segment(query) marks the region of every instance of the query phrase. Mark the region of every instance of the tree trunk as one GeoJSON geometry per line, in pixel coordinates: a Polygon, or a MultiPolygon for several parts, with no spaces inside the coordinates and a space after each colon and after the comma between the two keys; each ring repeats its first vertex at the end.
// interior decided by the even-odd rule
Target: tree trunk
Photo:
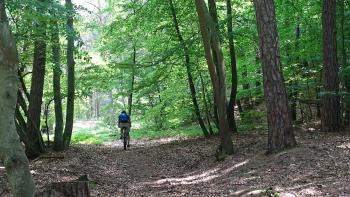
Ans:
{"type": "Polygon", "coordinates": [[[222,151],[227,154],[233,154],[232,132],[231,132],[228,124],[227,115],[227,109],[226,86],[226,81],[224,60],[218,35],[215,26],[215,24],[212,19],[208,12],[205,2],[202,0],[195,0],[196,7],[199,18],[200,29],[202,36],[203,43],[209,71],[212,82],[214,92],[214,96],[218,107],[218,113],[220,132],[220,138],[222,151]],[[215,55],[218,63],[218,65],[215,65],[213,55],[211,54],[215,55]],[[214,48],[215,53],[211,53],[211,48],[214,48]],[[210,37],[208,31],[210,29],[210,37]]]}
{"type": "Polygon", "coordinates": [[[182,35],[180,30],[176,13],[175,7],[173,3],[173,0],[169,0],[170,4],[170,7],[172,15],[174,25],[180,43],[183,49],[185,58],[185,63],[188,79],[193,105],[198,122],[199,123],[204,135],[207,137],[211,136],[210,135],[205,125],[201,115],[198,103],[196,96],[196,91],[191,71],[190,64],[190,56],[188,47],[185,42],[182,35]]]}
{"type": "Polygon", "coordinates": [[[74,118],[74,109],[75,87],[75,71],[74,50],[74,46],[75,34],[73,25],[74,15],[74,10],[73,5],[71,0],[66,0],[67,20],[67,42],[68,40],[67,47],[67,64],[68,86],[67,103],[66,118],[66,123],[63,138],[65,148],[68,148],[70,144],[71,140],[74,118]]]}
{"type": "Polygon", "coordinates": [[[96,117],[98,121],[100,118],[100,94],[97,90],[95,93],[96,97],[95,101],[96,109],[96,117]]]}
{"type": "Polygon", "coordinates": [[[247,65],[244,64],[242,69],[242,78],[246,80],[242,85],[243,90],[248,93],[247,95],[241,98],[241,104],[243,105],[242,107],[246,109],[252,109],[251,100],[250,89],[250,85],[248,79],[248,74],[247,65]]]}
{"type": "MultiPolygon", "coordinates": [[[[45,149],[40,129],[41,112],[43,93],[45,73],[46,55],[46,22],[44,18],[37,22],[36,31],[37,31],[34,43],[34,57],[31,86],[28,112],[27,131],[30,138],[34,143],[34,152],[30,151],[30,149],[27,150],[27,156],[30,158],[35,158],[45,151],[45,149]]],[[[45,11],[39,7],[37,9],[38,12],[42,12],[43,16],[45,11]]],[[[45,2],[45,0],[38,0],[41,2],[45,2]]]]}
{"type": "Polygon", "coordinates": [[[130,117],[132,112],[133,98],[134,87],[135,79],[135,75],[136,59],[136,47],[134,44],[133,51],[133,59],[132,72],[131,87],[129,97],[128,104],[129,108],[128,113],[130,117]]]}
{"type": "MultiPolygon", "coordinates": [[[[298,81],[295,79],[291,82],[292,87],[291,100],[292,98],[291,107],[291,116],[293,121],[296,121],[297,119],[297,110],[298,92],[298,81]]],[[[296,38],[295,49],[297,53],[299,53],[300,47],[299,48],[300,43],[301,33],[300,25],[298,22],[296,29],[296,38]]],[[[296,57],[297,64],[300,64],[300,61],[299,54],[297,58],[296,57]]],[[[295,72],[293,70],[294,74],[295,76],[295,72]]]]}
{"type": "MultiPolygon", "coordinates": [[[[346,41],[345,36],[345,18],[346,20],[345,11],[345,2],[344,0],[340,0],[340,4],[341,24],[341,49],[342,65],[343,69],[344,69],[348,67],[347,62],[346,45],[345,44],[346,41]]],[[[344,122],[343,120],[344,125],[349,126],[350,122],[350,96],[346,96],[345,99],[345,113],[344,122]]],[[[349,73],[345,73],[345,76],[343,77],[344,85],[345,89],[348,94],[350,94],[350,75],[349,73]]]]}
{"type": "Polygon", "coordinates": [[[28,159],[26,158],[25,153],[17,135],[16,130],[14,116],[15,118],[15,114],[18,86],[18,75],[17,71],[18,61],[18,55],[15,41],[10,29],[7,19],[4,0],[0,0],[0,57],[0,82],[0,126],[0,159],[4,164],[13,195],[16,196],[33,196],[35,191],[34,181],[30,172],[28,159]]]}
{"type": "Polygon", "coordinates": [[[323,39],[323,56],[324,60],[323,79],[323,86],[326,93],[322,98],[322,112],[321,114],[322,130],[326,132],[338,132],[340,128],[340,99],[338,95],[339,91],[339,78],[338,74],[337,53],[336,23],[336,0],[323,0],[323,13],[322,17],[323,39]]]}
{"type": "Polygon", "coordinates": [[[116,124],[115,115],[115,109],[113,95],[113,91],[111,90],[108,95],[109,96],[110,104],[110,123],[113,128],[114,128],[116,124]]]}
{"type": "Polygon", "coordinates": [[[231,0],[226,0],[227,8],[227,22],[228,36],[230,52],[231,70],[232,79],[231,82],[231,90],[230,99],[228,105],[228,111],[227,111],[229,125],[231,130],[235,133],[237,132],[237,129],[234,114],[234,109],[236,100],[237,90],[237,86],[238,82],[237,77],[237,66],[236,59],[235,46],[233,34],[232,15],[232,11],[231,0]]]}
{"type": "Polygon", "coordinates": [[[50,140],[49,131],[50,129],[48,123],[48,119],[50,111],[49,108],[51,104],[54,99],[50,99],[52,100],[49,100],[45,106],[45,112],[44,110],[45,120],[45,131],[47,135],[47,147],[51,146],[50,145],[50,140]]]}
{"type": "Polygon", "coordinates": [[[63,138],[63,116],[62,107],[61,82],[61,74],[62,72],[60,66],[61,68],[60,56],[61,58],[60,50],[59,33],[59,29],[57,21],[54,21],[52,28],[53,29],[51,37],[52,37],[52,47],[53,69],[53,85],[54,99],[55,119],[55,123],[54,144],[53,149],[57,151],[61,151],[64,149],[63,138]]]}
{"type": "MultiPolygon", "coordinates": [[[[214,0],[208,0],[208,5],[209,13],[214,24],[215,28],[219,35],[219,30],[220,30],[218,22],[218,15],[216,5],[216,1],[214,0]]],[[[215,93],[214,96],[214,103],[213,107],[214,117],[214,121],[216,125],[220,132],[218,109],[218,101],[216,100],[215,93]]],[[[217,55],[215,50],[214,47],[215,43],[211,43],[211,49],[213,61],[214,63],[216,68],[214,69],[219,70],[218,63],[217,55]]],[[[212,42],[212,39],[210,39],[210,42],[212,42]]]]}
{"type": "Polygon", "coordinates": [[[273,0],[254,0],[256,15],[257,25],[260,43],[260,49],[262,57],[263,67],[264,84],[265,98],[267,107],[268,133],[268,153],[271,153],[275,151],[281,150],[287,147],[292,147],[296,145],[296,141],[295,139],[288,107],[288,101],[283,78],[279,53],[278,37],[275,13],[275,6],[273,0]]]}
{"type": "Polygon", "coordinates": [[[199,73],[201,84],[203,101],[206,115],[207,123],[208,123],[208,127],[210,135],[214,135],[214,132],[211,125],[210,110],[206,97],[206,90],[202,74],[201,75],[201,71],[199,71],[199,73]]]}
{"type": "Polygon", "coordinates": [[[23,92],[27,101],[29,101],[30,97],[29,93],[28,92],[27,88],[24,81],[24,75],[23,77],[20,71],[19,75],[20,73],[19,81],[20,79],[20,86],[19,90],[20,88],[23,92]]]}

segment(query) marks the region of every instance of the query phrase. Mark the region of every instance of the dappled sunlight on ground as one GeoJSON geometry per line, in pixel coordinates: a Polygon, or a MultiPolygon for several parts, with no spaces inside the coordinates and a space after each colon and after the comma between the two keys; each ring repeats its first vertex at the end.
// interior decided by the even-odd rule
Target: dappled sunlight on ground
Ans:
{"type": "Polygon", "coordinates": [[[210,181],[221,176],[225,175],[235,169],[249,162],[249,160],[246,160],[246,161],[238,163],[233,166],[226,169],[215,168],[196,174],[190,175],[183,177],[173,178],[169,178],[161,179],[156,181],[145,183],[146,184],[155,185],[153,184],[158,185],[166,183],[172,185],[180,185],[197,184],[210,181]]]}
{"type": "MultiPolygon", "coordinates": [[[[31,162],[32,173],[40,191],[46,185],[53,182],[68,181],[74,180],[83,175],[88,175],[91,181],[91,190],[92,196],[240,196],[259,196],[263,193],[276,192],[282,197],[309,196],[350,196],[349,182],[350,178],[350,154],[347,147],[350,143],[350,137],[333,134],[311,132],[297,133],[299,144],[296,148],[284,151],[277,154],[268,156],[264,154],[266,145],[266,134],[234,135],[236,154],[228,157],[222,162],[216,162],[215,157],[215,151],[218,142],[217,138],[206,139],[202,138],[182,140],[177,138],[170,138],[159,140],[134,140],[130,149],[123,152],[120,139],[110,143],[99,145],[75,145],[69,150],[59,154],[63,159],[47,158],[42,158],[31,162]]],[[[0,182],[5,180],[4,169],[0,167],[0,182]]],[[[8,190],[8,185],[0,185],[0,192],[8,190]]]]}
{"type": "Polygon", "coordinates": [[[344,143],[336,147],[340,148],[350,150],[350,142],[346,143],[344,143]]]}

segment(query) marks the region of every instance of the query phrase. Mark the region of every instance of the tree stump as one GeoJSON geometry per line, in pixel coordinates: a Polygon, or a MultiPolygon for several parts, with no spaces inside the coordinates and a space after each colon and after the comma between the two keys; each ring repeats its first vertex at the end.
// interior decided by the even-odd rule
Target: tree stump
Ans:
{"type": "Polygon", "coordinates": [[[53,183],[47,186],[45,190],[37,195],[35,196],[40,197],[90,197],[89,182],[87,178],[84,180],[80,177],[77,181],[69,182],[61,182],[53,183]]]}

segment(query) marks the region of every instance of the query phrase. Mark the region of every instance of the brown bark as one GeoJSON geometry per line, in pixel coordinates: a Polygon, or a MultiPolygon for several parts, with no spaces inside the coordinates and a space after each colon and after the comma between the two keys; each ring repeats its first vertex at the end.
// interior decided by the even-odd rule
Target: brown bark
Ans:
{"type": "Polygon", "coordinates": [[[291,122],[286,91],[283,83],[284,81],[281,68],[281,63],[280,59],[277,29],[275,13],[275,6],[273,0],[254,0],[256,15],[257,25],[260,43],[260,48],[262,59],[263,67],[264,85],[265,97],[267,108],[267,116],[269,133],[268,134],[268,153],[269,153],[283,149],[287,147],[291,147],[296,145],[295,139],[291,122]]]}
{"type": "Polygon", "coordinates": [[[218,113],[220,132],[220,140],[222,149],[224,153],[229,154],[233,154],[232,132],[231,132],[228,124],[227,115],[226,83],[225,68],[223,54],[221,48],[221,46],[216,28],[212,18],[209,14],[206,6],[204,0],[195,0],[196,7],[199,18],[200,29],[202,36],[205,54],[212,83],[213,87],[215,100],[218,108],[218,113]],[[213,48],[216,53],[211,53],[211,48],[213,48]],[[216,57],[217,65],[214,62],[214,57],[216,57]],[[208,31],[210,29],[210,37],[208,31]]]}
{"type": "Polygon", "coordinates": [[[236,59],[235,46],[233,34],[232,15],[232,11],[231,0],[227,0],[226,2],[227,6],[227,22],[228,36],[230,53],[231,69],[231,73],[232,77],[231,82],[231,92],[229,101],[227,115],[228,113],[228,119],[229,125],[231,130],[236,133],[238,131],[237,130],[234,113],[235,101],[236,103],[237,87],[238,83],[237,76],[237,66],[236,59]]]}
{"type": "MultiPolygon", "coordinates": [[[[36,29],[36,37],[34,43],[34,56],[32,76],[29,102],[28,113],[27,130],[29,138],[34,142],[34,146],[35,153],[27,149],[27,156],[30,158],[35,158],[45,151],[45,149],[42,137],[40,130],[40,126],[41,110],[43,93],[45,72],[46,56],[46,23],[45,19],[41,19],[37,24],[36,29]]],[[[37,8],[38,12],[42,12],[44,15],[44,10],[37,8]]],[[[43,2],[46,0],[38,0],[43,2]]]]}
{"type": "Polygon", "coordinates": [[[10,29],[5,10],[5,0],[0,0],[0,80],[0,126],[0,159],[3,163],[5,167],[11,189],[14,196],[33,196],[35,191],[35,187],[29,167],[29,163],[19,139],[17,132],[16,134],[15,113],[18,87],[18,75],[17,71],[18,63],[18,55],[15,41],[10,29]]]}
{"type": "MultiPolygon", "coordinates": [[[[298,92],[298,81],[296,80],[292,80],[291,86],[292,84],[291,102],[291,116],[293,121],[296,121],[297,119],[297,110],[298,92]]],[[[296,29],[296,38],[295,49],[298,54],[300,49],[299,44],[300,46],[301,30],[300,25],[298,22],[296,29]]],[[[300,61],[299,55],[296,59],[296,61],[299,65],[300,61]]],[[[295,75],[295,72],[293,71],[294,72],[293,74],[295,75]]]]}
{"type": "Polygon", "coordinates": [[[212,128],[210,114],[210,109],[208,105],[208,102],[206,96],[206,90],[202,74],[201,75],[201,71],[199,71],[200,81],[201,81],[202,95],[205,111],[206,115],[206,119],[208,124],[208,128],[210,135],[214,135],[214,132],[212,128]]]}
{"type": "Polygon", "coordinates": [[[60,51],[59,32],[58,22],[57,21],[53,21],[52,28],[53,30],[51,34],[52,50],[52,57],[54,65],[53,66],[53,87],[54,99],[55,121],[54,144],[53,150],[57,151],[61,151],[64,149],[63,138],[63,129],[64,125],[63,120],[62,101],[61,88],[61,73],[62,75],[61,66],[61,62],[60,60],[61,56],[60,51]]]}
{"type": "Polygon", "coordinates": [[[68,148],[71,142],[71,138],[72,134],[74,118],[74,110],[75,88],[75,70],[74,51],[75,45],[74,47],[75,33],[73,24],[74,20],[74,10],[73,5],[71,0],[66,0],[65,2],[67,14],[67,31],[66,29],[67,35],[67,65],[68,87],[67,100],[66,119],[66,123],[64,131],[63,139],[65,148],[68,148]]]}
{"type": "Polygon", "coordinates": [[[133,96],[135,81],[135,75],[136,59],[136,47],[134,44],[133,51],[133,60],[132,71],[131,86],[128,102],[128,107],[129,107],[128,111],[129,116],[131,116],[133,103],[133,96]]]}
{"type": "MultiPolygon", "coordinates": [[[[346,41],[345,36],[345,22],[346,18],[345,13],[345,2],[344,0],[340,0],[340,6],[339,4],[340,9],[341,19],[341,52],[342,62],[342,66],[344,69],[348,66],[347,63],[346,45],[345,44],[346,41]]],[[[344,122],[343,120],[344,125],[349,126],[350,122],[350,100],[348,95],[345,99],[345,110],[344,108],[345,113],[344,122]]],[[[348,73],[347,72],[343,78],[343,84],[347,93],[350,94],[350,74],[348,73]]]]}
{"type": "Polygon", "coordinates": [[[336,26],[336,0],[323,0],[323,13],[322,17],[323,39],[323,58],[324,63],[323,74],[323,87],[326,94],[322,98],[322,112],[321,114],[322,130],[326,132],[338,132],[340,128],[340,99],[338,95],[339,89],[338,63],[337,60],[337,49],[336,26]]]}

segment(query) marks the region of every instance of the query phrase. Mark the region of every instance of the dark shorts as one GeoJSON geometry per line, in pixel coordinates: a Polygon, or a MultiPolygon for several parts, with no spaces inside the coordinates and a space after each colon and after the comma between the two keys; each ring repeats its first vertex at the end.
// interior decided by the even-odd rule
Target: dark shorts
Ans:
{"type": "Polygon", "coordinates": [[[119,123],[118,126],[120,128],[124,128],[124,127],[129,129],[131,127],[130,123],[119,123]]]}

